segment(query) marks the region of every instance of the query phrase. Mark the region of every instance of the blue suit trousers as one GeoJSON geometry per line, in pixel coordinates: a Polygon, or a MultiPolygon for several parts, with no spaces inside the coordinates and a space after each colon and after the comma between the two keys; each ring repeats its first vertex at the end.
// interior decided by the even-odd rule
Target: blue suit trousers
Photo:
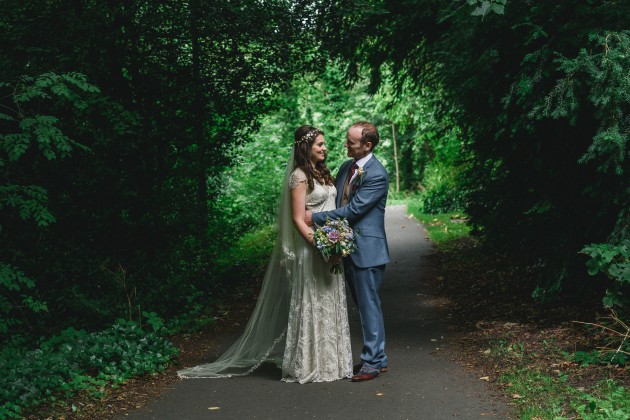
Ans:
{"type": "Polygon", "coordinates": [[[383,280],[385,269],[385,265],[374,267],[360,268],[353,264],[350,258],[344,258],[345,276],[353,299],[358,308],[361,322],[363,338],[363,346],[361,354],[362,362],[375,368],[388,367],[388,359],[385,353],[385,336],[384,321],[378,292],[383,280]]]}

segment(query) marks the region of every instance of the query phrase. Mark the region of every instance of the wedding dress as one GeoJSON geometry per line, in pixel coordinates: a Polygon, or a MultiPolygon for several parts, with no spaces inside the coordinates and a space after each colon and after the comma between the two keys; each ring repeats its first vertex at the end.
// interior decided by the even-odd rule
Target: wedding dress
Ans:
{"type": "MultiPolygon", "coordinates": [[[[300,383],[332,381],[352,376],[352,359],[344,280],[342,276],[330,273],[330,265],[321,258],[313,247],[298,234],[292,222],[291,203],[291,190],[301,182],[306,182],[306,176],[302,170],[293,168],[293,151],[285,172],[277,221],[277,234],[276,241],[256,306],[241,337],[221,356],[214,362],[177,371],[180,378],[222,378],[249,374],[263,363],[270,362],[281,368],[283,381],[300,383]]],[[[334,186],[321,185],[315,180],[313,190],[306,193],[306,207],[314,212],[335,209],[336,190],[334,186]]]]}
{"type": "MultiPolygon", "coordinates": [[[[301,261],[298,267],[292,292],[285,350],[282,368],[284,381],[301,383],[329,381],[352,376],[352,360],[345,290],[345,284],[341,275],[330,273],[330,265],[324,261],[306,241],[299,241],[296,247],[296,260],[301,261]]],[[[315,180],[313,190],[306,194],[306,209],[316,212],[335,209],[336,190],[334,185],[321,185],[315,180]]],[[[306,182],[306,176],[301,169],[296,169],[291,176],[290,189],[294,188],[301,182],[306,182]]]]}

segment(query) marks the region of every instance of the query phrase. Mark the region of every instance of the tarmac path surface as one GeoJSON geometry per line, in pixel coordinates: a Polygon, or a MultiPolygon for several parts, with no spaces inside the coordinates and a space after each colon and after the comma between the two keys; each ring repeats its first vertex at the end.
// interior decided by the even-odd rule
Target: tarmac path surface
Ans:
{"type": "MultiPolygon", "coordinates": [[[[389,357],[389,371],[370,381],[354,383],[348,379],[329,383],[312,383],[303,385],[280,382],[281,374],[279,369],[265,365],[249,376],[226,379],[188,379],[177,382],[157,400],[138,410],[121,417],[127,419],[308,419],[396,419],[509,418],[510,409],[494,396],[484,382],[452,360],[446,348],[445,339],[452,334],[441,320],[440,314],[427,291],[423,274],[423,259],[433,251],[422,226],[414,219],[408,217],[403,206],[389,206],[386,211],[386,229],[392,262],[388,264],[381,292],[387,339],[386,350],[389,357]]],[[[356,362],[362,346],[358,312],[350,298],[349,307],[353,352],[356,362]]],[[[218,351],[226,350],[235,337],[231,337],[218,351]]],[[[209,361],[218,356],[209,354],[209,361]]]]}

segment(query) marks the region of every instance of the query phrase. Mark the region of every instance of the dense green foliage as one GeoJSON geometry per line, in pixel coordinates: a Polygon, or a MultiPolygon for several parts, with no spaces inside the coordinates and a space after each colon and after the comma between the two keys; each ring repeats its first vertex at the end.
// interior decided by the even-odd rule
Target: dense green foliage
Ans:
{"type": "Polygon", "coordinates": [[[261,121],[261,127],[254,141],[243,145],[238,151],[239,158],[234,166],[225,172],[222,193],[217,200],[217,209],[231,216],[226,221],[235,233],[255,227],[272,224],[286,162],[295,129],[306,122],[322,129],[325,134],[328,151],[327,164],[333,174],[347,157],[344,146],[347,127],[359,120],[374,121],[378,126],[382,141],[374,152],[390,172],[391,185],[390,193],[396,194],[396,178],[399,178],[400,196],[421,191],[420,202],[424,212],[454,211],[464,206],[464,196],[457,188],[456,180],[463,169],[464,141],[460,130],[454,125],[451,117],[438,115],[436,108],[438,94],[434,92],[418,93],[406,91],[398,97],[389,84],[380,92],[369,96],[366,79],[359,79],[349,88],[338,64],[331,64],[318,73],[294,80],[290,89],[278,96],[279,110],[271,113],[261,121]],[[398,149],[393,149],[395,135],[398,149]]]}
{"type": "MultiPolygon", "coordinates": [[[[48,197],[46,189],[39,185],[28,185],[27,182],[42,182],[37,178],[25,178],[23,183],[15,183],[15,179],[34,165],[40,166],[44,162],[66,157],[75,149],[84,150],[88,149],[67,137],[60,128],[64,123],[55,116],[40,114],[43,108],[59,113],[68,112],[74,116],[87,107],[84,96],[99,90],[87,82],[84,74],[62,74],[46,73],[35,77],[23,76],[14,84],[2,83],[0,88],[12,93],[5,98],[0,115],[3,131],[0,135],[0,166],[4,171],[5,176],[0,187],[0,210],[5,210],[5,218],[1,219],[0,230],[5,226],[5,231],[17,236],[24,222],[32,222],[40,230],[47,227],[56,220],[47,207],[48,197]]],[[[24,326],[23,317],[19,316],[25,309],[38,313],[47,310],[46,304],[25,292],[35,287],[35,282],[18,267],[0,260],[0,334],[6,334],[24,326]]],[[[8,248],[4,257],[12,262],[19,250],[8,248]]]]}
{"type": "Polygon", "coordinates": [[[236,283],[240,293],[250,296],[258,293],[261,285],[260,281],[263,277],[265,272],[275,243],[276,231],[273,225],[269,225],[250,230],[240,236],[236,243],[219,256],[216,262],[216,269],[220,279],[224,279],[227,284],[236,283]]]}
{"type": "Polygon", "coordinates": [[[222,175],[236,156],[232,151],[257,129],[259,117],[274,107],[274,92],[287,85],[295,73],[312,68],[318,57],[313,48],[311,18],[300,2],[269,2],[263,8],[258,1],[220,2],[155,2],[138,0],[124,3],[73,2],[31,0],[20,2],[0,1],[0,20],[4,41],[0,56],[0,160],[1,286],[0,314],[12,319],[0,323],[5,333],[26,332],[38,336],[54,320],[77,326],[105,324],[128,311],[129,304],[171,316],[189,303],[189,298],[213,291],[213,261],[222,249],[236,240],[223,226],[224,215],[213,208],[222,187],[222,175]],[[40,311],[45,303],[52,317],[25,311],[24,306],[40,311]],[[125,271],[124,282],[119,282],[119,268],[125,271]],[[71,154],[71,159],[53,159],[71,154]],[[32,217],[36,223],[21,221],[32,217]]]}
{"type": "Polygon", "coordinates": [[[443,114],[450,113],[467,138],[465,157],[469,160],[456,184],[466,193],[465,204],[473,226],[492,245],[521,258],[524,264],[543,268],[536,296],[546,299],[563,288],[570,289],[581,283],[565,280],[583,278],[583,261],[577,253],[587,243],[609,242],[616,244],[628,237],[630,198],[628,146],[630,123],[629,73],[630,61],[628,22],[629,2],[607,1],[508,2],[415,0],[405,2],[373,1],[369,7],[339,0],[327,11],[340,29],[323,34],[328,46],[349,62],[348,70],[352,73],[360,65],[370,69],[375,90],[389,74],[399,87],[411,83],[417,91],[440,85],[445,97],[443,114]]]}
{"type": "Polygon", "coordinates": [[[19,348],[5,347],[0,353],[0,368],[3,374],[0,380],[0,418],[21,418],[20,413],[24,408],[46,401],[54,402],[56,399],[69,396],[81,391],[87,391],[96,396],[108,386],[132,377],[164,369],[178,352],[172,343],[164,338],[164,329],[160,320],[153,314],[146,314],[152,322],[151,328],[142,330],[137,322],[131,321],[119,320],[111,327],[102,331],[93,333],[69,328],[52,337],[41,342],[39,349],[28,351],[19,348]]]}
{"type": "Polygon", "coordinates": [[[374,101],[369,98],[362,84],[348,90],[342,76],[336,66],[329,66],[318,75],[312,74],[294,80],[290,89],[278,96],[279,110],[271,113],[261,121],[261,127],[254,140],[242,146],[239,150],[239,157],[235,165],[224,173],[222,194],[218,199],[218,207],[223,213],[231,215],[227,221],[235,232],[241,232],[250,228],[273,224],[282,181],[293,140],[293,135],[296,128],[307,123],[324,130],[328,151],[327,166],[334,172],[346,158],[344,147],[346,129],[354,122],[361,119],[371,119],[374,101]]]}
{"type": "Polygon", "coordinates": [[[612,281],[604,299],[604,304],[609,307],[627,307],[630,302],[623,292],[630,283],[630,240],[624,240],[619,245],[605,244],[593,244],[583,248],[581,251],[589,256],[587,263],[589,274],[594,275],[601,273],[605,274],[612,281]]]}
{"type": "MultiPolygon", "coordinates": [[[[256,132],[261,116],[278,106],[274,96],[302,71],[310,71],[320,59],[314,47],[312,18],[300,2],[267,2],[264,8],[259,1],[217,2],[75,2],[27,0],[22,2],[0,1],[0,24],[3,40],[0,61],[0,327],[4,381],[0,387],[3,404],[1,416],[17,413],[21,407],[63,396],[85,387],[101,388],[109,382],[157,370],[167,364],[174,349],[163,337],[138,329],[139,314],[154,311],[169,317],[185,312],[198,323],[210,321],[211,306],[230,285],[225,250],[236,246],[242,230],[230,231],[231,212],[217,206],[226,171],[238,155],[234,152],[256,132]],[[112,327],[99,331],[121,316],[128,318],[112,327]]],[[[169,322],[176,328],[191,324],[185,315],[169,322]]]]}

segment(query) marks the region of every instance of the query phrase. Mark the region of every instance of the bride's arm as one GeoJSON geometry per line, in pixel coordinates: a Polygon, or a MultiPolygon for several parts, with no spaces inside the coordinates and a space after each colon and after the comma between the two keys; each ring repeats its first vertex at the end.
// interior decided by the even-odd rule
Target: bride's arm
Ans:
{"type": "Polygon", "coordinates": [[[306,183],[305,181],[299,182],[297,186],[291,190],[291,202],[293,223],[300,234],[308,243],[313,244],[314,241],[312,229],[305,223],[306,205],[306,194],[307,188],[306,183]]]}

